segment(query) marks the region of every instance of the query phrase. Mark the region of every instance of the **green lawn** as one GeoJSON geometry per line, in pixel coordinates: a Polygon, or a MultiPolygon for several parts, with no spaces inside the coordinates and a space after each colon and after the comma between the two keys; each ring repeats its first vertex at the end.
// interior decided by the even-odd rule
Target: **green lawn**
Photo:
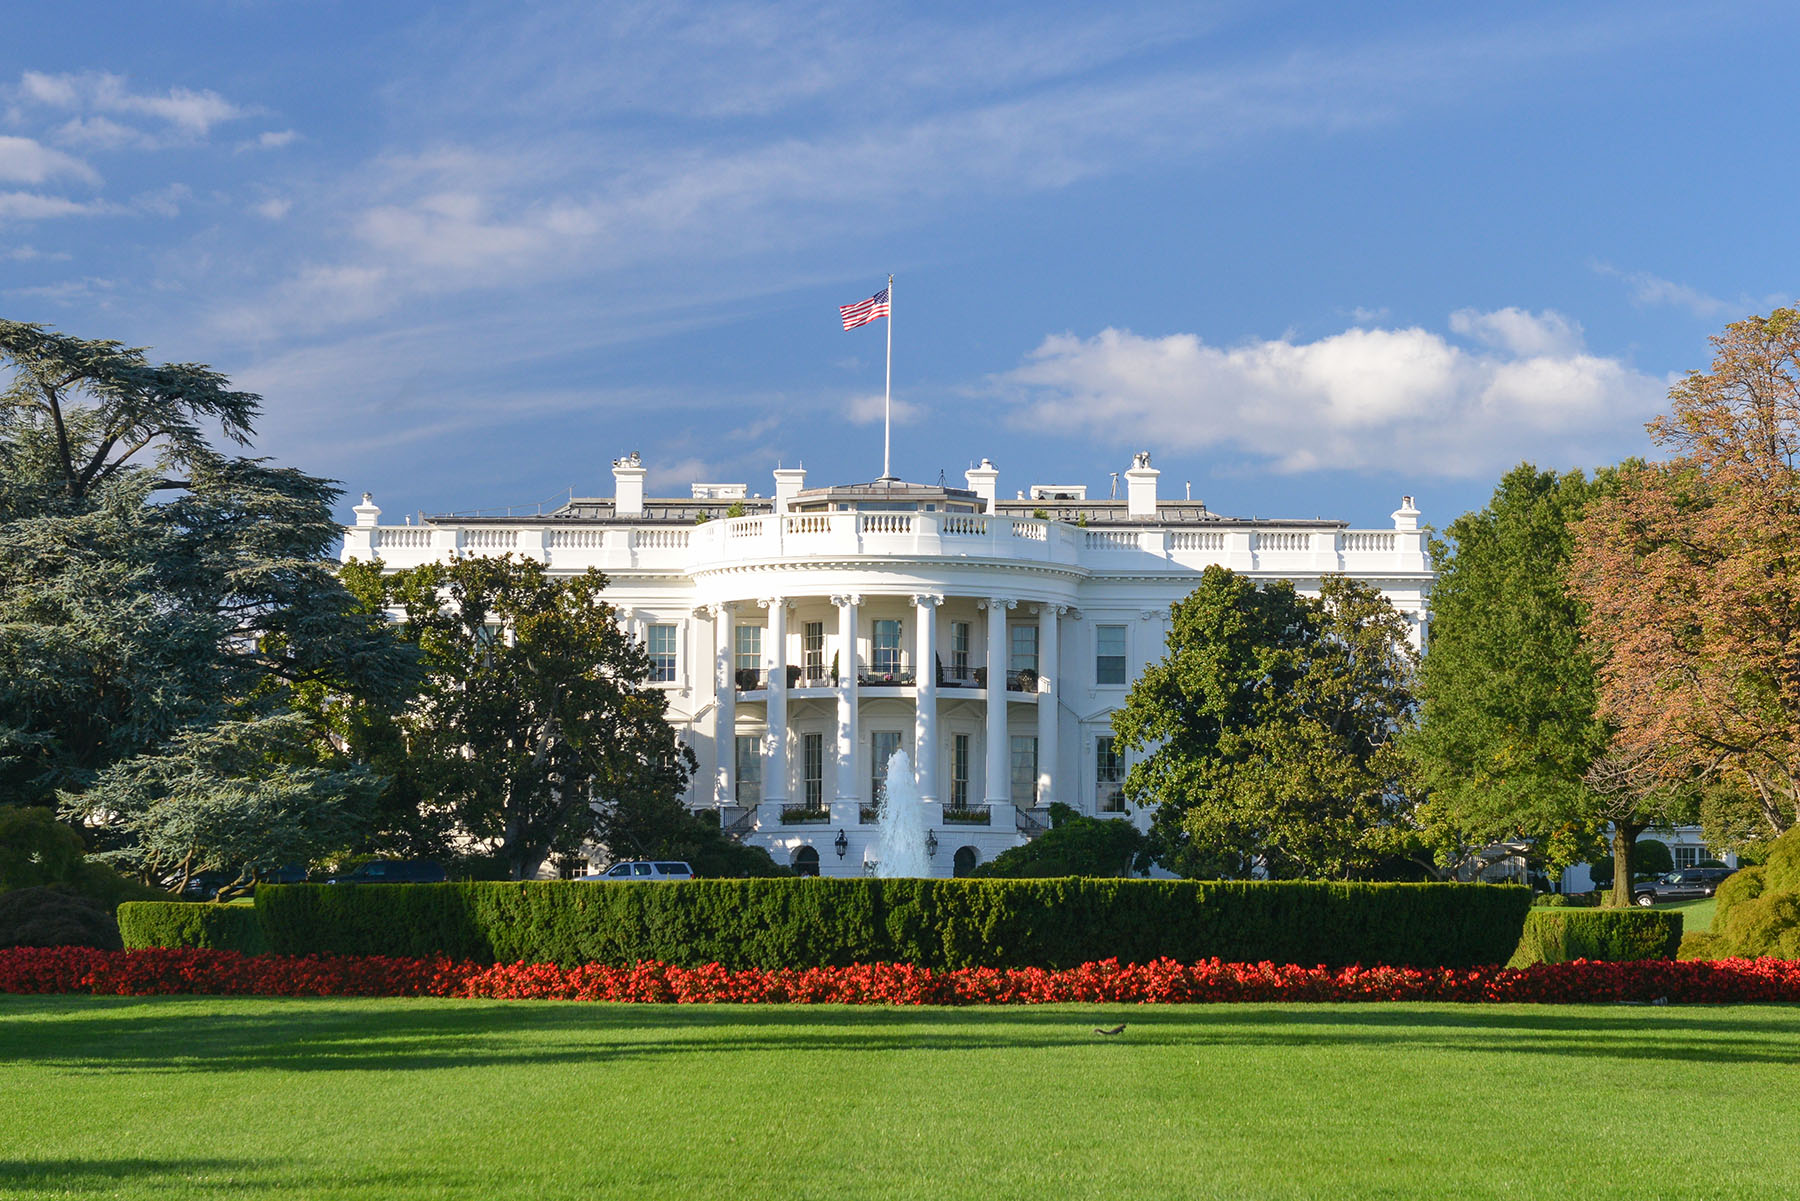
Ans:
{"type": "Polygon", "coordinates": [[[1697,900],[1667,904],[1653,907],[1682,913],[1684,933],[1701,932],[1710,932],[1717,901],[1716,896],[1697,900]]]}
{"type": "Polygon", "coordinates": [[[1107,1007],[917,1010],[817,1007],[642,1007],[488,1001],[0,998],[0,1197],[509,1197],[1032,1198],[1089,1197],[1695,1198],[1792,1196],[1800,1107],[1782,1103],[1800,1084],[1800,1007],[1459,1007],[1446,1005],[1107,1007]],[[1128,1021],[1120,1038],[1097,1038],[1092,1026],[1128,1021]]]}

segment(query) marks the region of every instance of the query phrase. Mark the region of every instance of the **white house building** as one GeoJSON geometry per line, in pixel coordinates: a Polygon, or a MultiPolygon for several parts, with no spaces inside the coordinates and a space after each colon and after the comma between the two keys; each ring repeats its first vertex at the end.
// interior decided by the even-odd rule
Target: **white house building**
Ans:
{"type": "Polygon", "coordinates": [[[385,525],[367,494],[344,538],[343,558],[380,559],[394,570],[468,553],[529,555],[556,573],[598,568],[609,576],[608,595],[648,646],[673,724],[701,763],[687,799],[695,809],[717,809],[725,829],[808,873],[858,875],[875,836],[875,812],[887,757],[904,748],[915,763],[939,876],[964,872],[1044,828],[1052,801],[1092,814],[1147,822],[1147,814],[1128,814],[1121,789],[1125,768],[1109,720],[1144,667],[1163,656],[1170,609],[1213,563],[1315,594],[1324,575],[1340,573],[1377,585],[1409,620],[1423,648],[1433,571],[1419,512],[1406,497],[1388,529],[1351,530],[1341,520],[1269,521],[1221,517],[1194,500],[1162,500],[1149,454],[1139,454],[1124,475],[1123,497],[1089,499],[1084,486],[1035,485],[1002,500],[997,467],[984,458],[961,488],[896,480],[808,489],[804,469],[776,469],[772,497],[750,496],[746,484],[694,484],[689,498],[645,498],[646,467],[635,454],[615,461],[613,498],[574,499],[554,511],[526,518],[422,517],[419,524],[385,525]]]}

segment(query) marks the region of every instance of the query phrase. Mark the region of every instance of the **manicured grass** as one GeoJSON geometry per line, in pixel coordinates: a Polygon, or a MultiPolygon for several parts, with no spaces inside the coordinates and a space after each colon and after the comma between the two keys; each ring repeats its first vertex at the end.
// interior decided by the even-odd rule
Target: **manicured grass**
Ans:
{"type": "Polygon", "coordinates": [[[1653,907],[1683,913],[1684,933],[1697,932],[1703,933],[1710,932],[1717,902],[1715,896],[1697,900],[1667,904],[1653,907]]]}
{"type": "Polygon", "coordinates": [[[962,1009],[670,1007],[479,1001],[0,997],[0,1197],[569,1197],[768,1198],[1317,1197],[1757,1198],[1791,1195],[1800,1108],[1778,1102],[1800,1082],[1800,1009],[1789,1007],[1268,1006],[962,1009]],[[1126,1033],[1102,1039],[1091,1028],[1121,1021],[1126,1033]]]}

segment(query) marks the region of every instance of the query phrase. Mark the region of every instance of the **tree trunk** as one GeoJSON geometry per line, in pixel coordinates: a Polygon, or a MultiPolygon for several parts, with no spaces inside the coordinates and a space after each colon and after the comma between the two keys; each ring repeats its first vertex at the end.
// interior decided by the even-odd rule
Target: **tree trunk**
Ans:
{"type": "Polygon", "coordinates": [[[1633,902],[1633,863],[1635,842],[1639,834],[1649,827],[1645,825],[1615,822],[1612,840],[1614,875],[1612,890],[1608,903],[1610,907],[1629,907],[1633,902]]]}

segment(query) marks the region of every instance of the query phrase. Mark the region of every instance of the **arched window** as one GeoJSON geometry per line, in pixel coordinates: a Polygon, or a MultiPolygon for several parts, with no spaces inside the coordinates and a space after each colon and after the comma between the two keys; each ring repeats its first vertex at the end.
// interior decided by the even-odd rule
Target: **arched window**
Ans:
{"type": "Polygon", "coordinates": [[[968,876],[981,860],[979,854],[975,847],[965,845],[955,852],[953,864],[953,875],[959,878],[968,876]]]}
{"type": "Polygon", "coordinates": [[[820,859],[818,851],[810,845],[803,845],[794,851],[791,860],[791,865],[799,875],[817,877],[820,873],[820,859]]]}

